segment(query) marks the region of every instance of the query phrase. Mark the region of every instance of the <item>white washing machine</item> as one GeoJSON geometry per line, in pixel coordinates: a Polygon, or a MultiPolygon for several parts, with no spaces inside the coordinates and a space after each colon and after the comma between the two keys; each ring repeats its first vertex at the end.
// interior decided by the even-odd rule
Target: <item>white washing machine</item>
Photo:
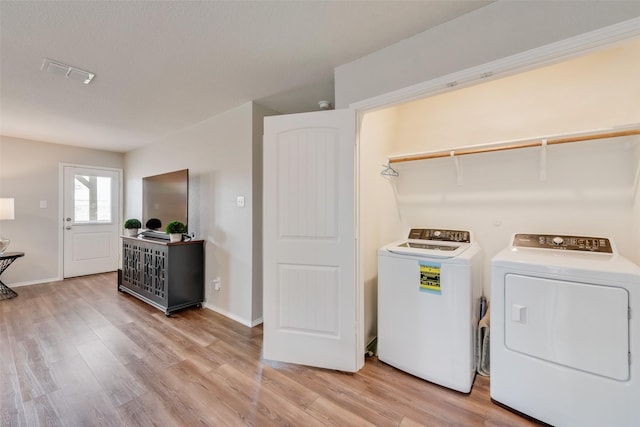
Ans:
{"type": "Polygon", "coordinates": [[[528,234],[515,234],[511,245],[497,254],[492,260],[490,359],[491,363],[490,393],[493,400],[534,418],[558,427],[567,426],[640,426],[640,268],[618,254],[612,242],[606,238],[528,234]]]}
{"type": "Polygon", "coordinates": [[[475,375],[475,337],[479,314],[479,301],[482,291],[482,252],[469,231],[424,229],[411,229],[408,238],[385,246],[378,251],[378,324],[377,353],[380,360],[415,376],[446,387],[466,393],[470,391],[475,375]]]}

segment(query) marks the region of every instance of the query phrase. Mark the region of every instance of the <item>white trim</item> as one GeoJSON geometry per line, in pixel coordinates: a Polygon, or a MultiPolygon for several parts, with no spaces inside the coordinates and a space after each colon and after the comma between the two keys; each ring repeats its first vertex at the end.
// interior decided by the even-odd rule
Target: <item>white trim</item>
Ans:
{"type": "Polygon", "coordinates": [[[410,86],[394,91],[350,104],[349,108],[364,112],[384,108],[434,95],[452,90],[511,75],[542,66],[563,61],[573,57],[614,45],[640,36],[640,18],[634,18],[626,21],[516,54],[493,61],[484,64],[410,86]]]}
{"type": "Polygon", "coordinates": [[[214,306],[205,302],[202,307],[210,310],[222,315],[243,325],[251,328],[263,322],[262,318],[256,320],[256,321],[252,322],[248,320],[233,313],[214,306]]]}
{"type": "Polygon", "coordinates": [[[356,337],[356,370],[360,370],[364,366],[365,360],[365,353],[367,347],[365,343],[366,336],[365,325],[365,285],[364,260],[363,251],[361,247],[361,233],[362,215],[360,203],[361,175],[361,149],[360,136],[364,114],[362,111],[353,110],[355,121],[354,170],[355,197],[354,210],[355,215],[354,234],[354,259],[355,263],[354,268],[356,282],[356,290],[355,329],[354,333],[356,337]]]}
{"type": "Polygon", "coordinates": [[[47,283],[58,282],[62,283],[63,282],[59,279],[54,277],[55,278],[49,278],[39,279],[31,281],[12,283],[6,283],[8,287],[14,288],[34,285],[47,283]]]}
{"type": "Polygon", "coordinates": [[[63,230],[64,216],[64,168],[69,164],[63,163],[59,163],[59,174],[58,197],[58,222],[57,220],[58,228],[58,263],[57,280],[62,280],[63,273],[64,251],[63,230]]]}
{"type": "MultiPolygon", "coordinates": [[[[118,218],[118,224],[123,224],[124,206],[124,199],[123,194],[124,190],[123,173],[123,168],[117,168],[79,164],[63,162],[59,162],[59,175],[58,198],[58,259],[58,277],[54,280],[64,280],[64,243],[63,239],[64,211],[64,167],[74,167],[117,172],[119,181],[118,196],[119,201],[118,218]]],[[[121,268],[121,251],[119,251],[118,260],[118,268],[121,268]]]]}
{"type": "Polygon", "coordinates": [[[255,320],[251,322],[251,327],[254,327],[264,323],[264,321],[263,317],[259,317],[261,318],[255,319],[255,320]]]}
{"type": "Polygon", "coordinates": [[[640,184],[640,158],[637,162],[636,170],[633,188],[633,200],[635,204],[636,202],[637,204],[636,199],[640,194],[639,190],[640,184]]]}

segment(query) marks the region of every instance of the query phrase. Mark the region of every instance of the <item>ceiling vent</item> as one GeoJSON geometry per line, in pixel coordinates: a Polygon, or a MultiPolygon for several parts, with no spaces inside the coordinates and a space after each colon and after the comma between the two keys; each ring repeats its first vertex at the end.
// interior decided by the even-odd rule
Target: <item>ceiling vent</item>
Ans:
{"type": "Polygon", "coordinates": [[[85,84],[89,84],[95,76],[95,74],[69,65],[47,58],[45,58],[42,65],[41,70],[47,72],[58,75],[63,76],[68,79],[79,81],[85,84]]]}

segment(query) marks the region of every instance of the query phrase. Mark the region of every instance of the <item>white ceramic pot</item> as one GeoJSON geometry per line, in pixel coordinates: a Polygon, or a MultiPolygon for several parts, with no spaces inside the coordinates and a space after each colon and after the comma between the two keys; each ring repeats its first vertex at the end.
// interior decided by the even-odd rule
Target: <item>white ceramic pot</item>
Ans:
{"type": "Polygon", "coordinates": [[[128,229],[125,229],[125,235],[127,236],[134,237],[138,235],[139,229],[137,228],[132,228],[128,229]]]}
{"type": "Polygon", "coordinates": [[[182,233],[172,233],[168,236],[170,236],[170,242],[181,242],[182,240],[182,233]]]}

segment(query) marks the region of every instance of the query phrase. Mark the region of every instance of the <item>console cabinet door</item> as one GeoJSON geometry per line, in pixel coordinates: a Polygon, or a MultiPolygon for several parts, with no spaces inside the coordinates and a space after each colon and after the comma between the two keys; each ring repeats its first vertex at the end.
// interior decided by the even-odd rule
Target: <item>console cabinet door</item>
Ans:
{"type": "Polygon", "coordinates": [[[162,245],[152,244],[145,242],[143,251],[144,257],[144,290],[148,298],[162,306],[167,307],[167,271],[168,250],[167,246],[162,245]]]}
{"type": "Polygon", "coordinates": [[[125,239],[123,242],[123,262],[122,281],[127,287],[138,292],[142,292],[142,271],[141,266],[142,248],[140,245],[133,241],[125,239]]]}

